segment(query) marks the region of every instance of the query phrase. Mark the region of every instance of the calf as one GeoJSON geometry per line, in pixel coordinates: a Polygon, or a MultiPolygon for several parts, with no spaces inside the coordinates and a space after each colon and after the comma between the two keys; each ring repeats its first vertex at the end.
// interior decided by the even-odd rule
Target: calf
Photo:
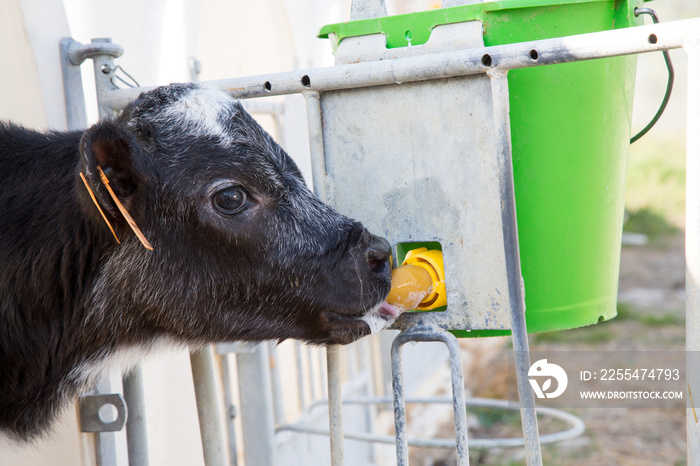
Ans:
{"type": "Polygon", "coordinates": [[[294,162],[235,101],[223,92],[192,84],[165,86],[143,94],[114,120],[98,123],[84,132],[40,133],[9,124],[0,124],[0,410],[0,430],[15,439],[28,440],[43,434],[67,402],[115,366],[126,367],[158,344],[200,345],[233,340],[298,339],[317,344],[346,344],[386,326],[396,317],[395,309],[383,302],[390,288],[388,241],[370,234],[363,226],[326,206],[307,189],[294,162]]]}

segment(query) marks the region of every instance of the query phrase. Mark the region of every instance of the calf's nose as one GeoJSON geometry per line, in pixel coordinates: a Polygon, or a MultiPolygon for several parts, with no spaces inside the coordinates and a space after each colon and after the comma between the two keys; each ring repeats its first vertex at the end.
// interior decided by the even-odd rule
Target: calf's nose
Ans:
{"type": "Polygon", "coordinates": [[[366,254],[368,265],[372,272],[382,275],[388,275],[390,272],[389,255],[390,257],[391,248],[390,243],[384,238],[375,237],[368,246],[366,254]]]}

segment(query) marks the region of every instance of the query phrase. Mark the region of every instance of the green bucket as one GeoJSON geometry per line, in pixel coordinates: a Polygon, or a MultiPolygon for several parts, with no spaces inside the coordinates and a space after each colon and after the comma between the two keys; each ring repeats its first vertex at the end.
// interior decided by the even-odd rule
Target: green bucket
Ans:
{"type": "MultiPolygon", "coordinates": [[[[525,286],[527,331],[538,332],[585,326],[615,317],[623,214],[626,159],[628,151],[636,66],[636,56],[626,56],[509,71],[510,114],[521,265],[525,286]]],[[[642,20],[634,16],[634,8],[642,5],[643,0],[504,0],[395,16],[330,25],[321,30],[319,37],[332,36],[336,45],[345,37],[385,33],[388,48],[426,43],[434,26],[478,19],[483,25],[485,46],[498,45],[616,29],[642,24],[642,20]]],[[[488,336],[508,334],[509,330],[454,331],[457,336],[488,336]]]]}

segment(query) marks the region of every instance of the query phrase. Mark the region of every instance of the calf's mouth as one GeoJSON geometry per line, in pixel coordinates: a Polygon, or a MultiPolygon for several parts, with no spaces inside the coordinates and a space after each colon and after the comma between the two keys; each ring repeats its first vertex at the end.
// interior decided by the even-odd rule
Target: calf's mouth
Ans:
{"type": "Polygon", "coordinates": [[[331,311],[325,311],[324,318],[328,327],[327,331],[330,337],[328,344],[347,344],[365,336],[376,333],[392,325],[395,319],[399,316],[400,312],[398,308],[389,304],[385,300],[378,304],[366,312],[353,315],[342,314],[331,311]]]}

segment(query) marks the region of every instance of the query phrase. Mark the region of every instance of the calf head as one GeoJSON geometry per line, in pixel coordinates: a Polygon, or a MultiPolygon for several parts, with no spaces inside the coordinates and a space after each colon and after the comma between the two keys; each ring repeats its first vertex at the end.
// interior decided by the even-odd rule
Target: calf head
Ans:
{"type": "MultiPolygon", "coordinates": [[[[102,264],[87,300],[89,326],[107,334],[123,334],[134,345],[159,336],[192,343],[293,338],[315,343],[343,344],[387,326],[396,315],[383,301],[390,288],[389,243],[369,233],[361,224],[334,211],[308,190],[294,162],[236,101],[223,92],[191,84],[164,86],[142,95],[115,120],[97,124],[85,132],[80,143],[80,168],[105,218],[113,225],[122,244],[114,246],[102,264]],[[147,251],[134,236],[98,174],[102,169],[115,195],[154,248],[147,251]]],[[[112,236],[87,191],[82,187],[81,205],[104,235],[112,236]]]]}

